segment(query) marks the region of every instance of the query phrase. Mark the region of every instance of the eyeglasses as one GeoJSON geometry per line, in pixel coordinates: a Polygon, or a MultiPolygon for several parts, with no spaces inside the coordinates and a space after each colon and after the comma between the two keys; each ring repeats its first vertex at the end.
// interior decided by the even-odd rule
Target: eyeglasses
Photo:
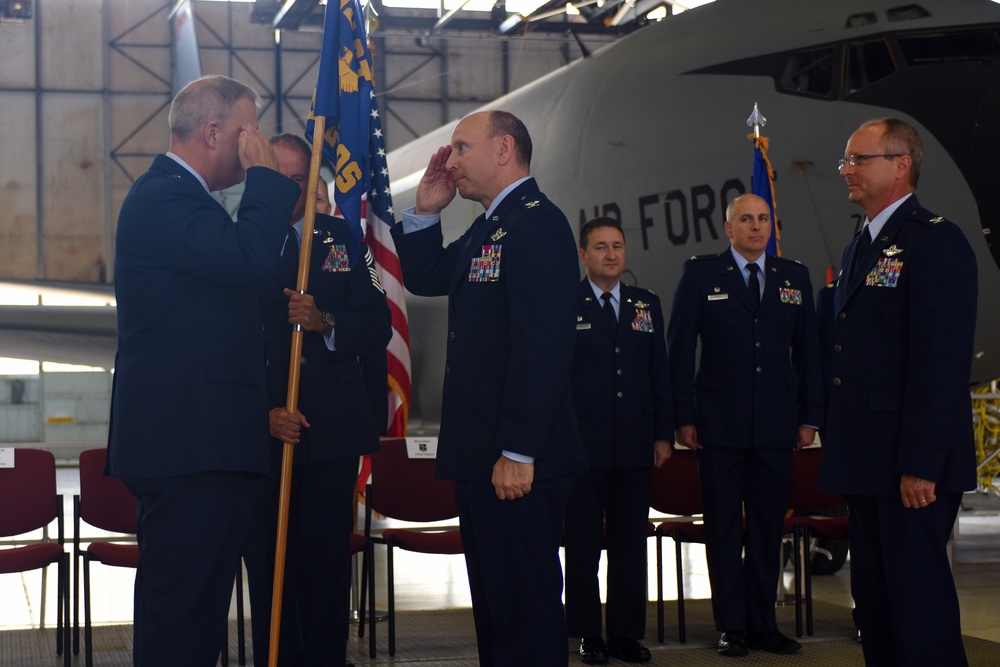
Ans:
{"type": "Polygon", "coordinates": [[[904,154],[862,154],[858,155],[850,155],[845,158],[838,161],[838,172],[842,171],[845,165],[858,166],[864,160],[881,157],[884,158],[893,158],[902,156],[904,154]]]}

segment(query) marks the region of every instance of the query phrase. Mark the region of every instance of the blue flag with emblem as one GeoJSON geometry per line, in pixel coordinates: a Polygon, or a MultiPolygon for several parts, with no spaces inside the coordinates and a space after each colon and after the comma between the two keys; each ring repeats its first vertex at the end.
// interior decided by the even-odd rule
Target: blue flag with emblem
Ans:
{"type": "Polygon", "coordinates": [[[766,254],[773,256],[780,256],[780,234],[777,224],[774,193],[774,174],[767,156],[768,144],[767,138],[762,136],[755,137],[752,133],[749,137],[754,143],[754,153],[752,183],[752,193],[762,198],[769,206],[771,217],[771,233],[765,250],[766,254]]]}
{"type": "Polygon", "coordinates": [[[357,0],[330,0],[326,9],[319,73],[314,96],[313,106],[306,124],[306,137],[312,143],[316,116],[327,117],[322,152],[335,167],[334,198],[340,213],[348,222],[359,244],[361,236],[362,198],[369,188],[369,147],[373,89],[371,62],[364,25],[364,17],[357,0]]]}

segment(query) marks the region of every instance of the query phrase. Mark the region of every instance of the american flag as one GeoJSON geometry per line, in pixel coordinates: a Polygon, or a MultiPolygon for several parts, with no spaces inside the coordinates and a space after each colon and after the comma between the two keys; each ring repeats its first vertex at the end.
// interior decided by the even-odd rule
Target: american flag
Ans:
{"type": "MultiPolygon", "coordinates": [[[[340,0],[339,7],[327,3],[319,72],[313,108],[306,126],[306,137],[312,141],[315,116],[326,116],[328,124],[324,133],[323,152],[337,168],[333,191],[338,211],[357,231],[359,239],[362,219],[366,219],[367,233],[365,239],[372,251],[379,279],[384,289],[391,312],[393,334],[387,349],[389,419],[387,436],[405,436],[411,389],[410,374],[409,334],[400,265],[389,231],[394,221],[382,127],[372,79],[371,54],[365,30],[364,14],[356,0],[340,0]]],[[[363,493],[370,471],[370,461],[365,456],[358,480],[358,490],[363,493]]]]}
{"type": "Polygon", "coordinates": [[[389,397],[389,420],[387,436],[405,436],[411,388],[410,375],[409,332],[400,264],[390,232],[394,217],[381,121],[376,96],[371,92],[371,107],[369,152],[371,185],[365,206],[366,228],[365,240],[373,252],[380,282],[385,290],[392,317],[392,337],[387,349],[389,397]]]}

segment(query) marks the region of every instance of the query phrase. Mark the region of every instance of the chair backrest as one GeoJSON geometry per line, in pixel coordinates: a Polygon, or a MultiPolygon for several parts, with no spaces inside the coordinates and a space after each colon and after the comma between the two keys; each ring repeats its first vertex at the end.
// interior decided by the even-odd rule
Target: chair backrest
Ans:
{"type": "Polygon", "coordinates": [[[699,475],[695,451],[686,449],[675,449],[669,459],[659,468],[652,467],[652,477],[650,505],[656,511],[667,514],[685,516],[703,514],[703,507],[699,475]]]}
{"type": "Polygon", "coordinates": [[[80,455],[80,518],[87,523],[100,529],[113,532],[134,534],[136,530],[136,515],[137,501],[121,480],[104,476],[106,448],[84,450],[80,455]]]}
{"type": "Polygon", "coordinates": [[[794,510],[821,510],[842,505],[846,502],[842,495],[821,491],[818,487],[819,472],[823,451],[822,447],[810,447],[796,451],[793,460],[792,480],[789,495],[789,507],[794,510]]]}
{"type": "Polygon", "coordinates": [[[448,520],[459,516],[455,501],[455,481],[435,479],[435,461],[431,459],[410,459],[407,455],[405,438],[382,438],[380,450],[371,454],[371,490],[370,507],[376,512],[390,518],[412,522],[428,522],[448,520]]]}
{"type": "Polygon", "coordinates": [[[0,536],[8,537],[30,532],[45,527],[59,516],[59,500],[56,489],[55,457],[50,451],[24,448],[15,448],[14,453],[14,468],[0,468],[0,521],[0,536]]]}

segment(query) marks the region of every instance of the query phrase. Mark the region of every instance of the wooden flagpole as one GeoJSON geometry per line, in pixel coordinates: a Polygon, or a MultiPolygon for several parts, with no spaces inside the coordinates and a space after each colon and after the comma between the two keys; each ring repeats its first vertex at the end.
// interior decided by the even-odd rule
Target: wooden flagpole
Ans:
{"type": "MultiPolygon", "coordinates": [[[[283,446],[276,543],[271,614],[269,653],[269,667],[277,667],[286,554],[289,510],[294,456],[294,444],[285,442],[283,446]]],[[[316,208],[316,193],[321,163],[326,120],[325,116],[316,116],[315,121],[309,174],[306,195],[304,223],[302,233],[296,291],[303,295],[307,291],[316,208]]],[[[286,404],[286,410],[293,414],[297,413],[300,371],[302,353],[303,331],[301,326],[296,325],[292,337],[286,404]]]]}

